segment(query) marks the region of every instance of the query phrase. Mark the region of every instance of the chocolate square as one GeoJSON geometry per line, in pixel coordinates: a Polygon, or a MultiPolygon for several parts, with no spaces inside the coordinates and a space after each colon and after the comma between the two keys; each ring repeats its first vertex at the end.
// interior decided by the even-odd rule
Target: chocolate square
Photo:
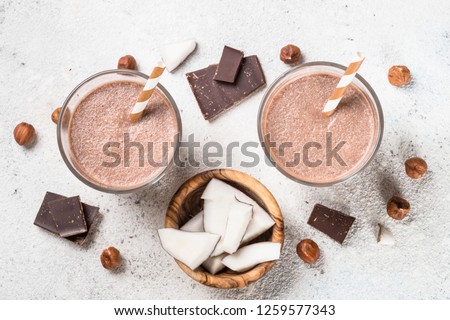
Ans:
{"type": "Polygon", "coordinates": [[[316,204],[313,209],[309,218],[308,223],[310,225],[322,232],[341,244],[343,243],[352,225],[355,220],[355,218],[344,214],[338,211],[327,207],[320,204],[316,204]]]}
{"type": "MultiPolygon", "coordinates": [[[[35,225],[40,227],[48,231],[53,233],[58,234],[56,226],[48,207],[48,202],[60,199],[64,199],[68,197],[57,194],[51,192],[47,192],[44,198],[40,208],[34,222],[35,225]]],[[[83,210],[88,230],[87,232],[65,238],[78,244],[83,245],[87,237],[89,231],[99,216],[99,208],[97,207],[82,203],[83,210]]]]}
{"type": "Polygon", "coordinates": [[[244,55],[242,51],[226,46],[225,46],[223,50],[221,58],[213,79],[217,81],[221,81],[229,83],[234,83],[240,69],[242,61],[244,55]]]}
{"type": "Polygon", "coordinates": [[[48,203],[52,201],[66,198],[66,197],[51,192],[47,192],[44,198],[37,215],[34,222],[34,225],[38,226],[44,229],[53,233],[58,234],[56,226],[52,216],[51,215],[48,207],[48,203]]]}
{"type": "Polygon", "coordinates": [[[83,233],[80,234],[67,237],[65,238],[82,246],[85,242],[88,234],[94,224],[98,218],[99,216],[99,208],[94,206],[92,206],[82,203],[83,210],[87,227],[87,231],[83,233]]]}
{"type": "Polygon", "coordinates": [[[265,80],[263,72],[257,56],[249,56],[244,58],[241,71],[240,71],[234,84],[216,81],[213,79],[216,71],[217,65],[212,65],[206,68],[185,74],[203,115],[206,120],[212,120],[226,110],[237,104],[242,100],[250,95],[265,84],[265,80]]]}
{"type": "Polygon", "coordinates": [[[51,214],[55,223],[57,231],[61,237],[67,237],[81,234],[87,232],[87,226],[82,205],[79,196],[76,196],[63,199],[55,200],[48,202],[48,207],[51,214]]]}

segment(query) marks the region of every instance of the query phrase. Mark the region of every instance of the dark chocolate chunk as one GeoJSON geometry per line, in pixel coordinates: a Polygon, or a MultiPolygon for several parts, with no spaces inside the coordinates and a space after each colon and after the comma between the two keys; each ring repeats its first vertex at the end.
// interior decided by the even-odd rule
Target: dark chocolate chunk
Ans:
{"type": "Polygon", "coordinates": [[[58,232],[61,237],[67,237],[76,235],[81,234],[87,232],[87,226],[83,210],[79,196],[72,197],[51,201],[48,204],[49,210],[52,216],[56,226],[58,232]]]}
{"type": "Polygon", "coordinates": [[[243,52],[227,46],[225,46],[219,63],[216,70],[215,74],[213,78],[215,80],[221,81],[229,83],[234,83],[238,74],[242,61],[244,55],[243,52]]]}
{"type": "MultiPolygon", "coordinates": [[[[47,192],[44,198],[35,220],[34,224],[44,229],[53,233],[59,234],[52,216],[49,211],[48,202],[56,200],[68,198],[67,197],[57,194],[51,192],[47,192]]],[[[88,230],[87,232],[65,238],[67,239],[81,245],[85,242],[88,233],[92,226],[95,222],[99,215],[99,208],[94,206],[89,205],[82,203],[83,210],[88,230]]]]}
{"type": "Polygon", "coordinates": [[[54,221],[52,216],[51,215],[48,207],[48,203],[52,201],[66,198],[64,196],[49,192],[47,192],[44,198],[40,208],[34,222],[34,224],[40,227],[53,233],[58,234],[58,232],[54,221]]]}
{"type": "Polygon", "coordinates": [[[83,245],[85,242],[88,234],[91,229],[92,226],[95,222],[99,216],[98,214],[99,212],[99,208],[82,203],[83,210],[87,227],[88,230],[85,232],[77,235],[66,237],[66,239],[67,239],[78,244],[83,245]]]}
{"type": "Polygon", "coordinates": [[[355,220],[355,218],[344,214],[341,212],[329,208],[320,204],[316,204],[313,209],[308,221],[308,224],[312,226],[320,231],[324,233],[336,241],[342,244],[344,241],[352,225],[355,220]]]}
{"type": "Polygon", "coordinates": [[[188,80],[191,88],[204,117],[207,121],[213,119],[223,112],[247,97],[265,84],[265,80],[263,72],[259,62],[257,56],[249,56],[244,58],[241,71],[240,71],[234,84],[216,81],[213,80],[217,65],[212,65],[206,68],[186,74],[188,80]]]}

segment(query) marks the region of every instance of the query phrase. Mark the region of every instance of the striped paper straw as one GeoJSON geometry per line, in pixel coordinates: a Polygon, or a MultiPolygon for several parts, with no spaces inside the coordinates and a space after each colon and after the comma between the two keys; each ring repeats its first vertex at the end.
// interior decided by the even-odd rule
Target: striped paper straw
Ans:
{"type": "Polygon", "coordinates": [[[136,102],[130,115],[130,118],[133,122],[141,118],[144,110],[156,87],[166,67],[162,59],[159,59],[156,64],[149,77],[145,85],[143,90],[140,94],[136,102]]]}
{"type": "Polygon", "coordinates": [[[323,114],[327,116],[331,116],[334,112],[338,106],[341,100],[344,95],[346,90],[353,80],[357,72],[365,58],[364,54],[357,52],[356,56],[347,68],[344,74],[341,78],[337,86],[333,92],[330,98],[325,105],[324,109],[322,111],[323,114]]]}

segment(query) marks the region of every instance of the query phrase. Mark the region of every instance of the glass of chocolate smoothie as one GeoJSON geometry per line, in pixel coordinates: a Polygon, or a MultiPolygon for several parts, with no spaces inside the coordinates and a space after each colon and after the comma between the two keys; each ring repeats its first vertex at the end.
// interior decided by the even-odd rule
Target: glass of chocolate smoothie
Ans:
{"type": "Polygon", "coordinates": [[[347,180],[366,167],[377,151],[381,142],[383,131],[383,115],[380,103],[374,91],[358,73],[348,88],[336,111],[330,116],[323,115],[321,111],[335,88],[346,67],[330,62],[313,62],[301,65],[285,73],[274,82],[265,94],[260,107],[258,118],[258,127],[259,137],[267,157],[286,176],[298,182],[312,186],[329,186],[347,180]]]}
{"type": "Polygon", "coordinates": [[[130,113],[147,80],[148,76],[136,71],[123,69],[104,71],[91,76],[76,87],[67,98],[63,105],[57,128],[58,145],[64,161],[75,176],[87,185],[103,192],[116,193],[132,192],[157,182],[172,164],[178,153],[182,127],[179,112],[173,98],[160,83],[156,88],[141,119],[135,122],[130,122],[130,113]]]}

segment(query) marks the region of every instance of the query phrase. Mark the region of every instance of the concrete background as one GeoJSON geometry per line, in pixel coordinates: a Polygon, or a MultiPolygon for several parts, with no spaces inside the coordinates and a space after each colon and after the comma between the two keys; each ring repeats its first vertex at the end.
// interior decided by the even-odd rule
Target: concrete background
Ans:
{"type": "MultiPolygon", "coordinates": [[[[450,200],[449,196],[450,38],[450,2],[438,1],[221,1],[37,1],[0,0],[0,177],[0,222],[0,298],[85,299],[278,299],[441,299],[450,298],[450,200]],[[258,54],[269,83],[289,68],[278,60],[279,48],[290,42],[300,45],[306,61],[327,60],[345,64],[358,49],[368,56],[360,72],[371,84],[380,98],[385,114],[385,134],[381,148],[371,165],[352,180],[334,187],[317,189],[296,184],[262,162],[256,167],[243,170],[262,181],[276,197],[285,216],[286,240],[282,258],[268,275],[256,283],[243,289],[220,290],[203,286],[188,278],[160,247],[155,231],[161,227],[169,199],[184,180],[206,168],[174,168],[155,186],[131,195],[112,195],[100,193],[83,185],[67,169],[57,149],[55,125],[50,120],[51,111],[60,105],[74,86],[93,73],[115,67],[119,57],[125,54],[135,55],[141,71],[150,72],[159,45],[193,37],[199,43],[196,53],[173,74],[165,74],[162,82],[171,92],[181,111],[185,137],[192,133],[202,142],[257,141],[256,115],[264,89],[211,124],[203,119],[183,74],[217,62],[224,44],[244,50],[247,55],[258,54]],[[85,202],[100,206],[103,218],[89,246],[82,248],[35,227],[33,221],[46,190],[69,195],[80,195],[85,202]],[[305,223],[316,201],[358,217],[345,245],[341,246],[305,223]],[[295,244],[304,237],[312,237],[322,249],[323,257],[317,265],[310,267],[301,262],[295,254],[295,244]],[[385,202],[394,192],[402,195],[413,204],[409,217],[401,222],[394,221],[385,214],[385,202]],[[112,274],[100,266],[99,257],[101,250],[110,245],[120,248],[126,261],[122,272],[112,274]],[[13,140],[12,131],[20,121],[32,122],[38,133],[38,143],[31,149],[20,148],[13,140]],[[419,182],[408,179],[403,170],[403,161],[414,154],[424,157],[429,165],[429,174],[419,182]],[[412,70],[414,84],[400,90],[387,82],[387,70],[394,64],[405,64],[412,70]],[[395,235],[395,247],[381,247],[375,243],[374,225],[383,222],[395,235]]],[[[241,157],[236,150],[232,168],[238,169],[241,157]]]]}

